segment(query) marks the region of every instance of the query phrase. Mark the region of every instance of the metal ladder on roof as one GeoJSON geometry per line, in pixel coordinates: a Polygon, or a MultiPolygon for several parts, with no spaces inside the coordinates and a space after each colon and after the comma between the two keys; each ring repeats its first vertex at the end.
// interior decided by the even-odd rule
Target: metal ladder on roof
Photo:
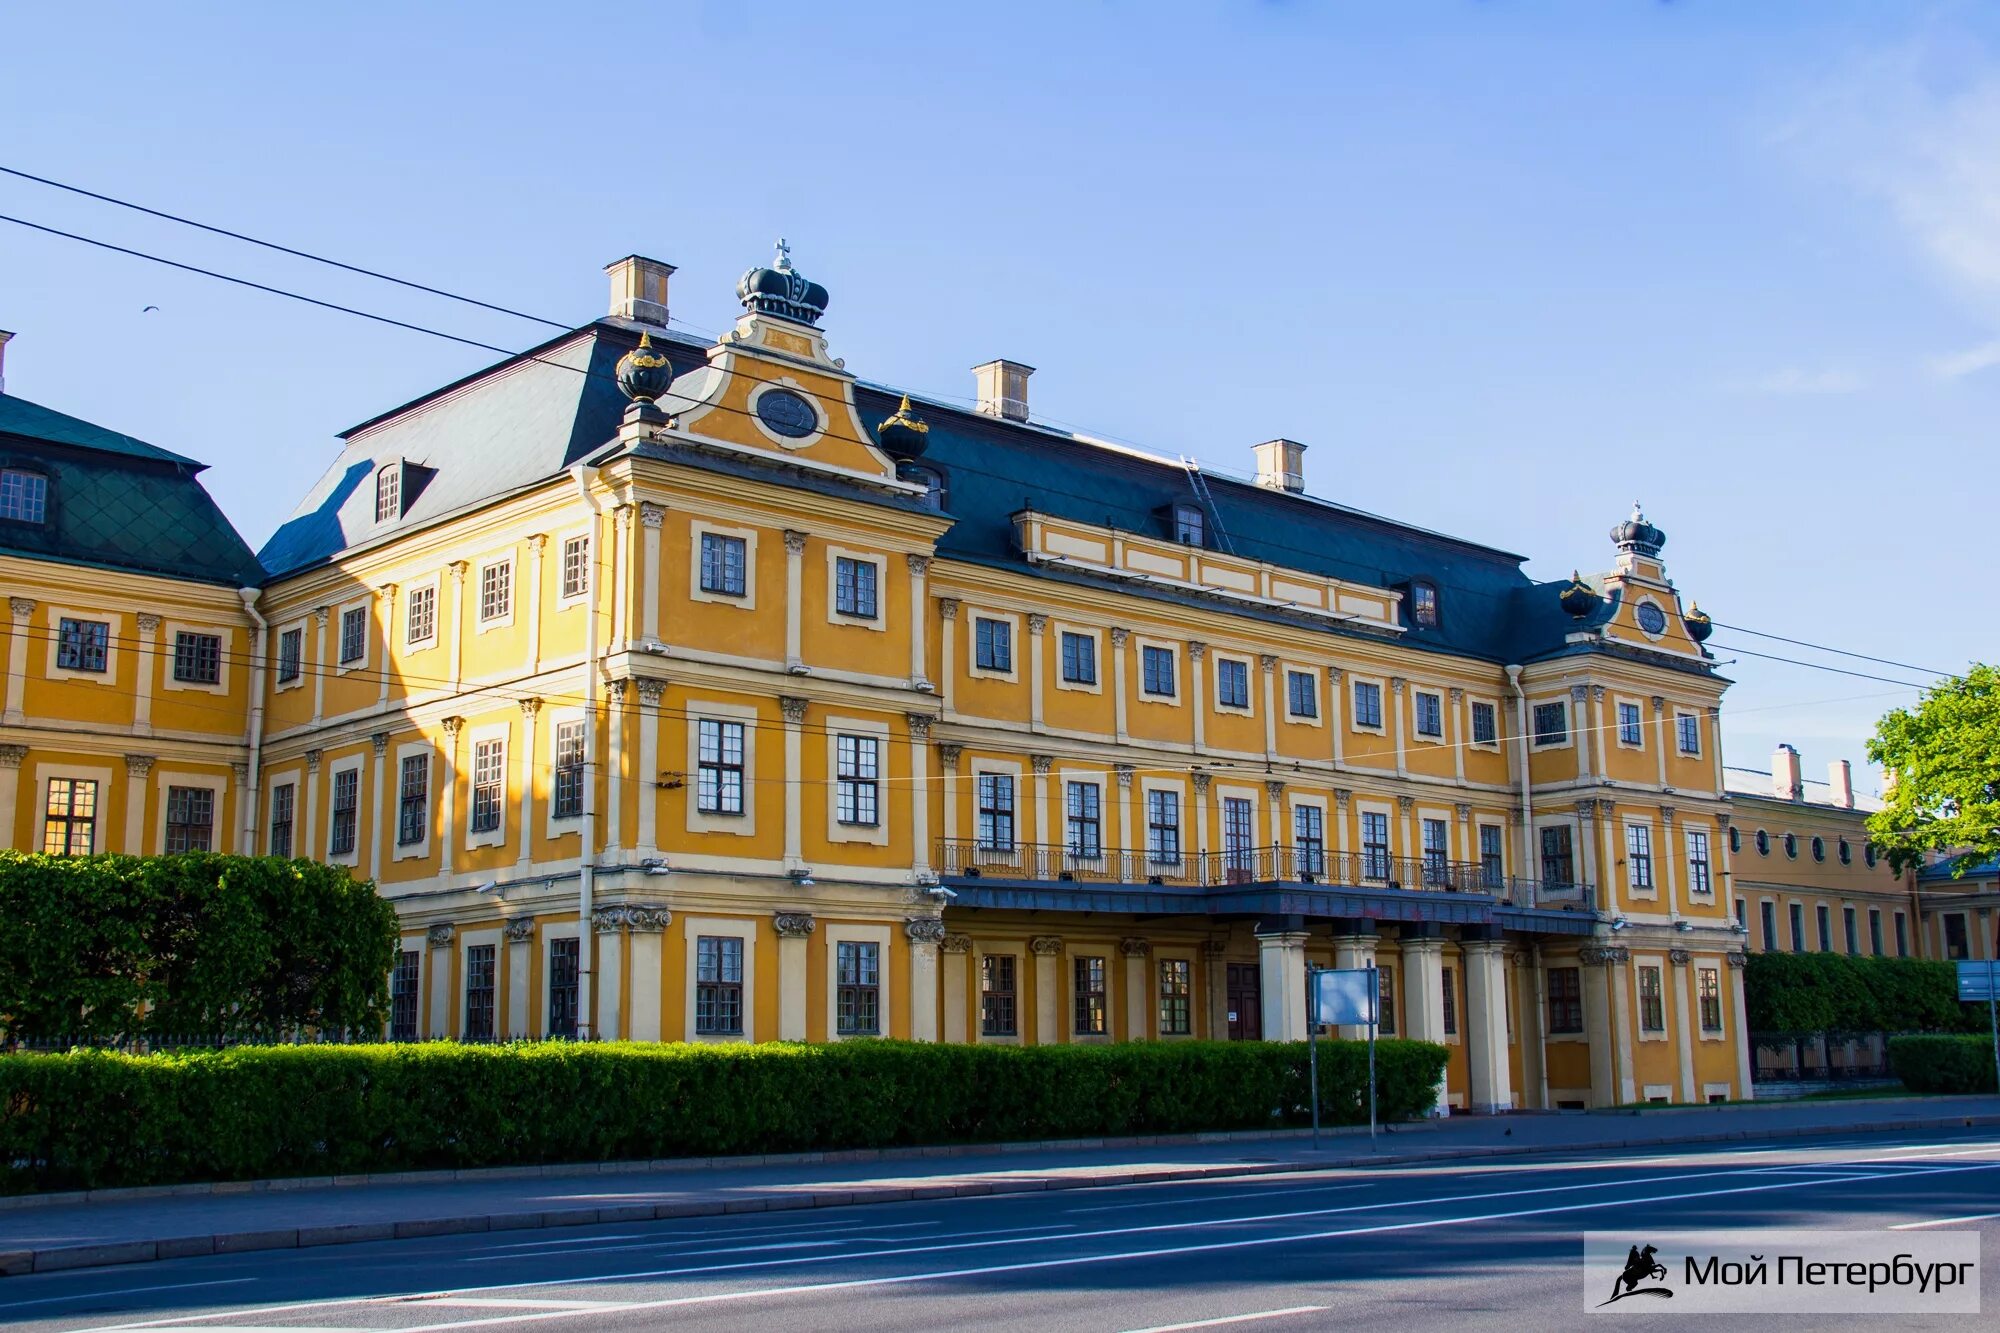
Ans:
{"type": "Polygon", "coordinates": [[[1225,553],[1235,555],[1234,547],[1201,471],[1198,461],[1182,454],[1180,461],[1189,478],[1191,487],[1215,529],[1217,547],[1225,553]]]}

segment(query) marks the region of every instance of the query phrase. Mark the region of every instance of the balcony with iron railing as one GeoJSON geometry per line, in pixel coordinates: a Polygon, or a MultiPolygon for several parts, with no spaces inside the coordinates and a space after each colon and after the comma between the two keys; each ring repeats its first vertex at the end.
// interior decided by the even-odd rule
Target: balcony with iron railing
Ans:
{"type": "Polygon", "coordinates": [[[1586,908],[1594,901],[1589,885],[1506,876],[1485,865],[1430,857],[1401,857],[1373,851],[1347,852],[1285,844],[1198,853],[1162,849],[1130,850],[1074,845],[942,840],[935,868],[944,880],[988,880],[1187,889],[1209,889],[1261,885],[1326,885],[1388,891],[1478,895],[1521,907],[1586,908]]]}

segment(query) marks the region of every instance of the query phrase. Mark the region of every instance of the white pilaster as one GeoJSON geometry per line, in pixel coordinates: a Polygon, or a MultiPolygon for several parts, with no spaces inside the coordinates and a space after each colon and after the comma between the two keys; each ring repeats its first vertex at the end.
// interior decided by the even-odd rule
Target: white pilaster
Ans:
{"type": "Polygon", "coordinates": [[[1062,939],[1056,936],[1034,936],[1028,942],[1035,970],[1036,996],[1036,1020],[1035,1044],[1054,1044],[1061,1040],[1061,1011],[1060,966],[1063,950],[1062,939]]]}
{"type": "Polygon", "coordinates": [[[1256,933],[1259,949],[1261,1014],[1263,1039],[1274,1041],[1303,1041],[1309,1036],[1306,1009],[1304,948],[1307,932],[1285,930],[1256,933]]]}
{"type": "Polygon", "coordinates": [[[530,1035],[532,988],[532,956],[535,934],[532,917],[516,917],[507,921],[503,928],[506,956],[507,992],[506,1025],[501,1034],[506,1039],[524,1038],[530,1035]]]}
{"type": "Polygon", "coordinates": [[[379,880],[385,865],[383,857],[385,829],[388,822],[388,780],[386,774],[386,752],[390,736],[388,732],[378,732],[371,735],[372,760],[371,771],[372,814],[370,832],[368,875],[379,880]]]}
{"type": "Polygon", "coordinates": [[[782,1041],[807,1041],[808,979],[810,942],[816,927],[816,918],[810,913],[781,911],[774,915],[774,927],[778,940],[778,1038],[782,1041]]]}
{"type": "Polygon", "coordinates": [[[1030,730],[1039,732],[1045,729],[1044,702],[1046,663],[1046,632],[1048,617],[1040,613],[1031,613],[1027,618],[1029,638],[1029,668],[1030,730]]]}
{"type": "Polygon", "coordinates": [[[800,674],[804,667],[802,655],[802,614],[803,558],[808,536],[797,530],[785,530],[783,535],[786,551],[786,564],[785,646],[787,670],[800,674]]]}
{"type": "Polygon", "coordinates": [[[941,942],[943,1040],[950,1043],[965,1043],[969,1038],[968,1013],[969,962],[972,943],[970,937],[963,934],[947,933],[941,942]]]}
{"type": "Polygon", "coordinates": [[[0,717],[7,725],[22,725],[25,720],[23,701],[25,686],[28,644],[31,631],[31,618],[38,604],[32,598],[9,597],[11,620],[5,695],[0,704],[0,717]]]}
{"type": "Polygon", "coordinates": [[[1463,1037],[1468,1055],[1469,1083],[1468,1108],[1475,1112],[1495,1113],[1514,1109],[1507,1038],[1504,959],[1500,940],[1467,940],[1461,947],[1466,975],[1467,1014],[1463,1037]]]}
{"type": "Polygon", "coordinates": [[[659,637],[659,615],[662,601],[661,550],[665,510],[663,506],[648,502],[639,506],[642,529],[642,551],[643,573],[640,597],[641,639],[656,641],[659,637]]]}
{"type": "Polygon", "coordinates": [[[430,927],[427,934],[429,980],[429,1031],[426,1035],[434,1040],[449,1035],[453,1003],[455,996],[452,985],[456,932],[451,924],[435,924],[430,927]]]}
{"type": "Polygon", "coordinates": [[[1697,1002],[1693,990],[1693,971],[1690,965],[1691,955],[1687,949],[1669,949],[1672,982],[1666,988],[1673,1007],[1680,1080],[1680,1101],[1689,1104],[1696,1103],[1694,1060],[1694,1044],[1690,1020],[1691,1008],[1697,1002]]]}
{"type": "Polygon", "coordinates": [[[808,703],[803,697],[784,696],[779,699],[784,719],[784,818],[783,855],[787,871],[804,869],[802,851],[802,728],[808,703]]]}
{"type": "Polygon", "coordinates": [[[1129,937],[1120,940],[1119,949],[1124,965],[1124,986],[1126,1005],[1124,1029],[1119,1035],[1123,1040],[1145,1040],[1152,1036],[1150,1017],[1153,995],[1149,966],[1150,944],[1145,938],[1129,937]]]}
{"type": "Polygon", "coordinates": [[[639,679],[636,683],[639,699],[638,722],[638,800],[636,842],[641,859],[658,856],[659,757],[658,752],[662,702],[666,682],[654,679],[639,679]]]}
{"type": "Polygon", "coordinates": [[[910,712],[905,715],[909,731],[908,748],[910,771],[910,825],[912,842],[911,859],[913,876],[921,879],[931,874],[930,845],[930,822],[931,789],[928,760],[929,740],[933,720],[930,714],[910,712]]]}
{"type": "Polygon", "coordinates": [[[521,720],[518,777],[518,841],[517,864],[525,867],[532,859],[532,843],[534,796],[537,772],[536,761],[538,734],[538,716],[542,702],[537,696],[520,699],[521,720]]]}
{"type": "MultiPolygon", "coordinates": [[[[1401,941],[1401,959],[1404,971],[1404,1031],[1410,1039],[1441,1043],[1445,1041],[1443,1018],[1442,940],[1435,938],[1406,938],[1401,941]]],[[[1445,1081],[1441,1076],[1432,1113],[1439,1115],[1446,1114],[1445,1081]]]]}
{"type": "Polygon", "coordinates": [[[911,654],[911,686],[926,693],[935,688],[928,674],[928,597],[927,584],[928,556],[911,554],[905,557],[909,575],[909,591],[911,614],[910,638],[911,654]]]}
{"type": "Polygon", "coordinates": [[[936,1042],[939,1034],[939,950],[946,936],[943,921],[937,917],[917,917],[905,921],[904,928],[909,947],[910,969],[910,1038],[915,1041],[936,1042]]]}
{"type": "Polygon", "coordinates": [[[136,689],[134,707],[134,732],[139,735],[150,735],[156,678],[165,659],[159,639],[161,616],[143,612],[135,617],[139,638],[136,666],[136,689]]]}
{"type": "Polygon", "coordinates": [[[599,1040],[610,1041],[625,1039],[625,1032],[621,1013],[624,988],[623,914],[614,909],[600,908],[593,914],[591,925],[598,937],[595,942],[596,972],[594,989],[597,1012],[593,1033],[599,1040]]]}

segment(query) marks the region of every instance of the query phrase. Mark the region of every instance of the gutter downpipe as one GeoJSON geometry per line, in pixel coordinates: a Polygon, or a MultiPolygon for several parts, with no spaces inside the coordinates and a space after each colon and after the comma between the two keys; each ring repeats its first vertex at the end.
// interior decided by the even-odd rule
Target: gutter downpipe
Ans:
{"type": "Polygon", "coordinates": [[[593,926],[597,827],[598,713],[600,661],[599,606],[602,508],[590,485],[599,469],[581,461],[570,470],[579,495],[592,513],[590,600],[587,628],[585,711],[589,722],[584,731],[583,778],[583,806],[580,829],[578,990],[577,1041],[592,1041],[596,1026],[593,1017],[596,941],[593,926]]]}
{"type": "Polygon", "coordinates": [[[270,626],[256,608],[260,590],[243,586],[237,590],[245,611],[256,627],[257,648],[252,667],[249,710],[246,739],[248,758],[245,790],[239,793],[239,827],[238,850],[241,855],[255,854],[254,840],[261,787],[261,748],[263,736],[265,679],[269,652],[270,626]]]}
{"type": "MultiPolygon", "coordinates": [[[[1522,666],[1509,664],[1505,669],[1516,710],[1516,733],[1515,742],[1522,813],[1521,863],[1524,870],[1534,867],[1534,820],[1529,760],[1527,703],[1521,683],[1522,666]]],[[[1537,886],[1536,906],[1539,906],[1539,876],[1530,877],[1537,886]]]]}

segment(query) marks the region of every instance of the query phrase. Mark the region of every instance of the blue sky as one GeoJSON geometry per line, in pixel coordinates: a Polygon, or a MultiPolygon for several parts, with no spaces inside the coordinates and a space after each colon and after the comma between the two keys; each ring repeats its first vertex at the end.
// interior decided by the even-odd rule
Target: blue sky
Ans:
{"type": "MultiPolygon", "coordinates": [[[[833,349],[863,376],[962,397],[974,362],[1005,355],[1038,366],[1031,394],[1040,417],[1242,471],[1259,439],[1302,438],[1316,494],[1529,554],[1539,578],[1608,564],[1607,530],[1637,498],[1668,533],[1669,573],[1719,621],[1947,670],[1994,655],[1990,525],[2000,340],[2000,12],[1977,4],[1435,3],[675,4],[6,7],[0,65],[3,163],[567,321],[604,309],[603,263],[634,250],[675,262],[674,314],[703,329],[727,326],[735,277],[786,234],[800,268],[830,288],[833,349]]],[[[484,354],[0,225],[0,325],[21,334],[6,356],[9,390],[209,461],[209,487],[255,545],[335,452],[334,432],[483,364],[484,354]]],[[[540,327],[415,296],[0,177],[0,211],[507,345],[534,342],[540,327]]],[[[1809,775],[1860,753],[1877,714],[1912,691],[1743,657],[1731,665],[1729,761],[1761,767],[1779,739],[1799,747],[1809,775]]],[[[1719,630],[1716,643],[1792,654],[1794,649],[1719,630]]]]}

